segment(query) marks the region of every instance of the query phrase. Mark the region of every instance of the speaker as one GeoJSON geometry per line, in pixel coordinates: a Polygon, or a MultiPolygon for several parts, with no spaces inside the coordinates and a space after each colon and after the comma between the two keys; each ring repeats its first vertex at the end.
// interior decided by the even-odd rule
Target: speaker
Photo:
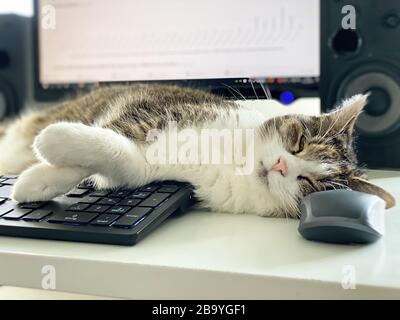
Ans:
{"type": "Polygon", "coordinates": [[[336,0],[321,0],[321,65],[320,88],[321,104],[323,111],[329,111],[337,105],[341,100],[354,94],[370,92],[369,102],[360,116],[356,124],[356,130],[358,134],[356,145],[359,160],[371,168],[400,168],[400,0],[348,0],[344,1],[336,0]],[[355,29],[346,29],[346,23],[355,18],[355,29]],[[352,6],[355,10],[355,15],[351,17],[351,12],[346,5],[352,6]],[[344,28],[341,22],[345,22],[344,28]]]}
{"type": "Polygon", "coordinates": [[[29,91],[33,81],[30,69],[32,57],[32,53],[30,37],[31,31],[31,18],[12,14],[0,15],[0,120],[5,117],[16,114],[23,108],[27,98],[30,94],[29,91]]]}

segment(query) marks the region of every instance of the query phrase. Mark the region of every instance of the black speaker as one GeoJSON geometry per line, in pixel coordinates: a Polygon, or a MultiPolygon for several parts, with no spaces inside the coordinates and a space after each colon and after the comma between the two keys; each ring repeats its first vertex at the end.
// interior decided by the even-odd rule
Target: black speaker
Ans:
{"type": "Polygon", "coordinates": [[[323,111],[328,111],[336,106],[341,100],[354,94],[370,92],[369,102],[356,124],[356,130],[359,134],[356,145],[359,159],[369,167],[400,168],[400,0],[321,0],[321,67],[320,88],[321,104],[323,111]],[[355,18],[355,29],[347,28],[351,18],[355,18]],[[355,15],[351,17],[351,11],[347,5],[352,6],[355,10],[355,15]]]}
{"type": "Polygon", "coordinates": [[[28,95],[29,89],[29,82],[32,82],[31,77],[31,73],[29,69],[32,52],[30,41],[31,26],[32,20],[28,17],[10,14],[0,15],[0,120],[6,116],[17,114],[23,107],[28,95]]]}

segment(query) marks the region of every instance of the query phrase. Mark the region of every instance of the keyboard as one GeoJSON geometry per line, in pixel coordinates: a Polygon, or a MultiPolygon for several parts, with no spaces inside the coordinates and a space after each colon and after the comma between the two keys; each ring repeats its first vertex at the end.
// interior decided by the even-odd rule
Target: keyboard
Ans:
{"type": "Polygon", "coordinates": [[[133,245],[142,239],[171,215],[178,212],[183,213],[194,203],[193,189],[189,184],[171,181],[155,182],[139,188],[121,188],[109,190],[95,190],[90,183],[84,181],[68,193],[47,202],[16,203],[10,199],[12,187],[19,177],[9,175],[0,177],[0,235],[74,241],[123,245],[133,245]]]}

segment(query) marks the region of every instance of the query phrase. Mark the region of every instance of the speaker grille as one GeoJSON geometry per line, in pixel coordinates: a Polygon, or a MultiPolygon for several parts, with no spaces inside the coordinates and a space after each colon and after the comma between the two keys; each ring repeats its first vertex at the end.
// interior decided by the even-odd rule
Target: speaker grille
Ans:
{"type": "Polygon", "coordinates": [[[395,131],[400,127],[400,81],[397,75],[391,70],[395,70],[394,66],[389,67],[383,64],[369,64],[357,69],[348,75],[339,86],[337,93],[337,99],[346,98],[358,93],[370,93],[369,102],[364,111],[360,116],[356,125],[360,133],[365,136],[383,136],[395,131]]]}
{"type": "Polygon", "coordinates": [[[359,134],[356,142],[358,159],[364,164],[371,168],[400,168],[400,53],[400,0],[394,0],[379,1],[373,0],[330,0],[321,2],[321,64],[320,87],[321,105],[323,111],[329,111],[344,98],[357,93],[371,92],[369,103],[356,124],[356,130],[359,134]],[[356,10],[356,27],[354,31],[342,29],[342,9],[344,5],[353,5],[356,10]]]}

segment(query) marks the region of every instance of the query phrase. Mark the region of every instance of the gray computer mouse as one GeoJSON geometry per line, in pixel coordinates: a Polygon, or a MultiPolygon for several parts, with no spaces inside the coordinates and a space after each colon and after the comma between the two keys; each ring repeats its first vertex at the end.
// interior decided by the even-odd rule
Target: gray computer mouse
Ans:
{"type": "Polygon", "coordinates": [[[382,199],[374,195],[355,191],[342,189],[338,190],[325,191],[313,193],[305,197],[300,205],[301,214],[299,227],[298,230],[303,237],[310,240],[334,243],[341,243],[345,244],[356,243],[370,243],[375,241],[384,235],[385,229],[384,219],[385,203],[382,199]]]}

